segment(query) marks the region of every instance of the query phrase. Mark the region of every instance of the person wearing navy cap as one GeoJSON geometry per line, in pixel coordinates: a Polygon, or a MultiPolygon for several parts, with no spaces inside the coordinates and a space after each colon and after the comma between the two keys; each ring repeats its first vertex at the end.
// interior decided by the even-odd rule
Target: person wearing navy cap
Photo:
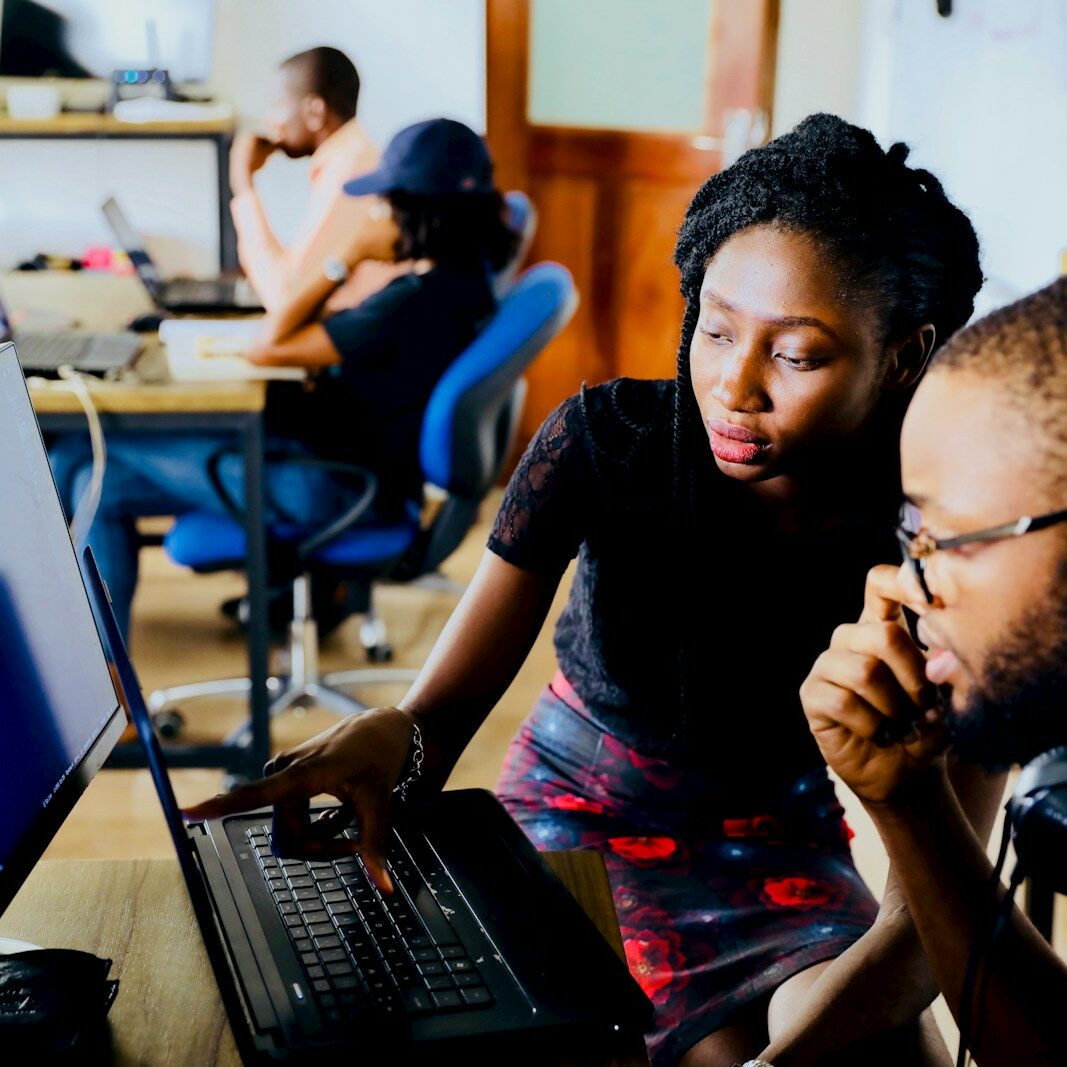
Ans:
{"type": "MultiPolygon", "coordinates": [[[[401,511],[408,501],[422,501],[422,476],[418,452],[422,418],[434,385],[495,308],[490,276],[510,260],[519,238],[506,226],[503,199],[493,184],[493,164],[481,137],[463,124],[442,117],[400,130],[385,150],[379,167],[343,186],[351,196],[373,196],[369,224],[341,236],[322,258],[322,269],[265,319],[261,334],[246,356],[260,366],[299,366],[311,372],[309,382],[271,382],[266,406],[267,455],[308,455],[363,466],[378,474],[379,492],[372,510],[379,519],[401,511]],[[359,264],[369,260],[412,263],[412,268],[355,307],[318,319],[329,298],[359,264]]],[[[232,449],[232,442],[222,435],[147,436],[117,433],[108,435],[108,462],[99,505],[88,539],[112,595],[120,625],[126,631],[137,574],[137,538],[130,535],[135,516],[201,509],[227,511],[208,470],[214,454],[232,449]]],[[[267,463],[268,518],[294,517],[313,525],[340,513],[355,493],[322,470],[297,465],[267,463]]],[[[71,435],[55,445],[54,470],[72,473],[57,480],[69,515],[92,478],[88,444],[71,435]],[[69,452],[83,449],[84,461],[69,452]]],[[[225,487],[237,501],[243,500],[243,460],[235,454],[218,468],[225,487]]],[[[331,628],[323,603],[324,629],[331,628]]]]}

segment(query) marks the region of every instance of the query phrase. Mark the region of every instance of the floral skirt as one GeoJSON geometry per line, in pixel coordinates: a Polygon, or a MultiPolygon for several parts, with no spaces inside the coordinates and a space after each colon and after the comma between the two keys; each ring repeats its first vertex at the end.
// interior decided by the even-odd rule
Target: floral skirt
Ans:
{"type": "Polygon", "coordinates": [[[871,927],[878,905],[852,863],[843,813],[824,769],[815,770],[790,783],[767,783],[757,810],[733,800],[704,773],[640,754],[593,725],[566,679],[558,672],[510,747],[497,793],[539,850],[597,848],[605,857],[629,968],[656,1007],[655,1027],[646,1040],[655,1067],[675,1064],[686,1051],[741,1010],[768,997],[785,979],[820,961],[836,957],[871,927]]]}

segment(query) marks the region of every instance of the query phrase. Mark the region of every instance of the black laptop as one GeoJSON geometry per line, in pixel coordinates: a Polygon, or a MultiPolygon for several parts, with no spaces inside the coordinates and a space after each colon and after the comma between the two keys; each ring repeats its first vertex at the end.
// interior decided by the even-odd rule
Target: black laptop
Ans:
{"type": "Polygon", "coordinates": [[[143,239],[134,228],[114,198],[108,198],[102,205],[102,211],[116,239],[129,258],[140,280],[150,297],[157,306],[167,311],[197,313],[240,312],[259,312],[263,310],[261,302],[246,279],[211,278],[207,279],[179,278],[164,280],[147,250],[143,239]]]}
{"type": "Polygon", "coordinates": [[[0,894],[1,913],[115,743],[125,722],[108,663],[118,675],[146,753],[195,912],[244,1061],[366,1064],[445,1061],[454,1053],[473,1063],[499,1063],[518,1048],[547,1060],[592,1044],[602,1050],[649,1027],[653,1008],[624,965],[493,796],[482,790],[445,791],[426,809],[402,811],[395,820],[388,859],[397,891],[388,898],[377,893],[357,858],[327,863],[282,858],[273,852],[269,811],[184,824],[135,677],[89,551],[79,561],[71,544],[13,345],[0,346],[0,636],[0,894]]]}
{"type": "Polygon", "coordinates": [[[81,373],[108,377],[129,367],[144,348],[144,341],[139,335],[130,331],[101,332],[79,331],[45,332],[37,333],[13,330],[7,309],[0,296],[0,344],[17,340],[18,355],[25,374],[51,378],[57,377],[60,367],[69,366],[81,373]]]}

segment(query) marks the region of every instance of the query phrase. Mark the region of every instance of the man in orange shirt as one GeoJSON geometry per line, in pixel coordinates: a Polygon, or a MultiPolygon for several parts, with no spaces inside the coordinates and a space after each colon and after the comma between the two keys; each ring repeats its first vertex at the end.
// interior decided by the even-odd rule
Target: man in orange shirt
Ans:
{"type": "MultiPolygon", "coordinates": [[[[267,114],[268,136],[244,134],[235,139],[230,161],[231,209],[237,234],[239,263],[268,311],[276,311],[309,275],[320,272],[339,238],[345,240],[366,223],[374,198],[350,198],[342,192],[342,183],[377,167],[381,153],[355,117],[360,84],[355,66],[339,49],[319,46],[286,59],[279,68],[274,101],[267,114]],[[287,248],[275,235],[255,187],[254,176],[277,150],[293,159],[310,157],[310,197],[295,238],[287,248]]],[[[327,314],[355,305],[407,268],[401,265],[368,262],[352,273],[323,310],[327,314]]]]}

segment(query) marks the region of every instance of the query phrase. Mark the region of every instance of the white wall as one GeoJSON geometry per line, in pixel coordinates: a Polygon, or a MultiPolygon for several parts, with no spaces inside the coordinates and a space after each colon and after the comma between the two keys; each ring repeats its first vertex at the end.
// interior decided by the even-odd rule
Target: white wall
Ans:
{"type": "Polygon", "coordinates": [[[1061,0],[956,0],[954,13],[946,20],[937,14],[934,0],[782,0],[773,132],[782,133],[810,111],[830,110],[871,129],[885,146],[900,139],[912,146],[911,163],[926,167],[939,177],[951,198],[967,211],[979,235],[988,282],[978,300],[978,314],[1049,282],[1056,275],[1067,238],[1067,5],[1061,0]]]}
{"type": "Polygon", "coordinates": [[[860,118],[885,140],[905,140],[912,148],[911,161],[927,167],[940,178],[952,197],[969,213],[982,241],[984,269],[989,279],[981,301],[981,311],[1045,284],[1057,275],[1061,253],[1067,246],[1067,5],[1060,0],[957,0],[952,17],[940,19],[933,3],[900,3],[895,0],[869,0],[863,50],[875,58],[859,91],[860,118]]]}
{"type": "MultiPolygon", "coordinates": [[[[484,132],[485,29],[483,0],[244,0],[217,0],[213,84],[220,98],[234,104],[242,128],[253,128],[269,101],[272,74],[279,60],[296,51],[322,43],[337,46],[354,58],[363,83],[358,116],[382,144],[403,125],[436,115],[448,115],[484,132]]],[[[110,242],[98,209],[105,196],[114,193],[143,232],[165,273],[213,273],[218,265],[214,151],[205,143],[157,142],[0,140],[0,270],[40,251],[79,255],[89,243],[110,242]]],[[[306,193],[306,163],[279,159],[267,164],[261,182],[267,207],[283,239],[291,231],[306,193]]]]}

